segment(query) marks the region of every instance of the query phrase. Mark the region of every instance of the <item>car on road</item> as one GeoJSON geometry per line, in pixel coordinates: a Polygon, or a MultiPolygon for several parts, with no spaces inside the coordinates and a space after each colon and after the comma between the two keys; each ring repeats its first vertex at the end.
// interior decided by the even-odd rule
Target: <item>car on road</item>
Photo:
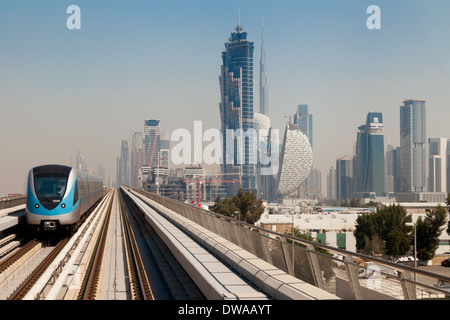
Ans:
{"type": "Polygon", "coordinates": [[[443,260],[441,263],[442,266],[446,267],[450,267],[450,258],[443,260]]]}

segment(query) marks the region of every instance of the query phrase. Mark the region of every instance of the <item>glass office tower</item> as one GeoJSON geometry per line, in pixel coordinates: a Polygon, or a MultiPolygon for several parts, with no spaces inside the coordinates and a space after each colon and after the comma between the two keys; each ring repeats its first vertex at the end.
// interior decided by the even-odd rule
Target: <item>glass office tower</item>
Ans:
{"type": "Polygon", "coordinates": [[[298,105],[297,113],[294,116],[294,124],[296,124],[299,129],[308,137],[311,147],[312,149],[313,147],[313,115],[308,113],[308,105],[306,104],[305,104],[298,105]]]}
{"type": "Polygon", "coordinates": [[[366,123],[358,128],[359,130],[357,135],[355,172],[356,192],[361,192],[365,193],[370,192],[375,192],[377,196],[382,196],[385,190],[385,177],[384,154],[384,136],[382,132],[383,124],[383,120],[382,113],[373,112],[369,112],[366,119],[366,123]]]}
{"type": "Polygon", "coordinates": [[[428,192],[428,148],[427,125],[427,113],[425,100],[410,99],[403,101],[404,105],[400,107],[400,192],[428,192]]]}
{"type": "Polygon", "coordinates": [[[353,158],[347,155],[343,157],[336,160],[336,196],[337,200],[346,200],[350,199],[353,195],[353,158]]]}
{"type": "Polygon", "coordinates": [[[229,39],[225,44],[225,51],[222,52],[222,60],[221,73],[219,77],[221,96],[220,108],[221,122],[221,126],[223,137],[223,159],[222,172],[226,177],[227,180],[234,180],[240,182],[235,184],[231,183],[227,183],[227,190],[230,197],[240,188],[251,191],[256,193],[256,136],[252,136],[248,129],[253,129],[254,123],[253,88],[253,59],[254,43],[247,40],[247,34],[239,24],[231,35],[229,39]],[[238,129],[242,129],[247,136],[242,135],[237,137],[238,129]],[[234,136],[227,135],[227,129],[231,129],[235,134],[234,136]]]}
{"type": "Polygon", "coordinates": [[[148,119],[150,120],[145,120],[144,125],[144,136],[145,158],[145,162],[146,166],[148,166],[152,168],[157,166],[158,158],[158,154],[161,148],[160,141],[160,120],[152,119],[148,119]]]}

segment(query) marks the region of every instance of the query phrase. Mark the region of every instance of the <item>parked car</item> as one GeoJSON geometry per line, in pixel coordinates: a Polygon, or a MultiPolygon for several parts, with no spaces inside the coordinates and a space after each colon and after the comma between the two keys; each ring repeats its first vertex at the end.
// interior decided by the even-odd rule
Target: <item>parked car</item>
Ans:
{"type": "Polygon", "coordinates": [[[450,267],[450,258],[447,259],[442,261],[441,264],[442,266],[446,267],[450,267]]]}

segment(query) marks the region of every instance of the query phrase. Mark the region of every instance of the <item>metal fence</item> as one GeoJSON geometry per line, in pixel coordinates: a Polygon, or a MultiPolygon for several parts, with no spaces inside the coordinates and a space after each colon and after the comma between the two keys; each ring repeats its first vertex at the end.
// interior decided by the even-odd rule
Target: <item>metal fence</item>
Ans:
{"type": "Polygon", "coordinates": [[[152,193],[134,189],[135,191],[193,221],[239,246],[287,273],[315,286],[334,294],[344,299],[371,300],[404,299],[408,300],[421,299],[450,299],[450,278],[418,269],[394,263],[373,257],[305,240],[263,229],[250,224],[184,203],[152,193]]]}

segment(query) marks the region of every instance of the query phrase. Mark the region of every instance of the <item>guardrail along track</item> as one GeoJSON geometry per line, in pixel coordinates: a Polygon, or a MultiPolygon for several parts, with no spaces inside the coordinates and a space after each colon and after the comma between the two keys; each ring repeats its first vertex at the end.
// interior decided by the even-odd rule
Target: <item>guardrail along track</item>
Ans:
{"type": "Polygon", "coordinates": [[[120,208],[122,220],[124,236],[128,266],[130,278],[130,283],[132,290],[132,295],[134,300],[154,300],[153,292],[152,291],[138,247],[128,216],[123,197],[120,195],[120,208]]]}

